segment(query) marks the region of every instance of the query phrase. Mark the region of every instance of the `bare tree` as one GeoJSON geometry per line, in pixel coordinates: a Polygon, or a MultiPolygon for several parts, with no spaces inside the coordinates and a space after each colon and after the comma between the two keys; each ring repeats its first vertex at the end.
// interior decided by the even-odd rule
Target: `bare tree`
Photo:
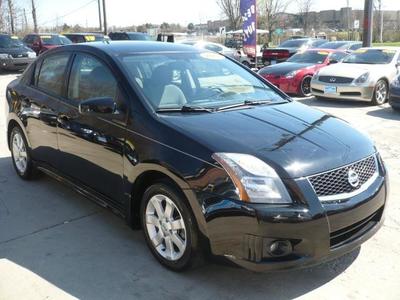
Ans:
{"type": "Polygon", "coordinates": [[[286,0],[258,0],[258,13],[260,16],[260,20],[264,19],[264,23],[266,28],[269,32],[269,42],[271,42],[274,31],[278,28],[281,15],[286,12],[289,2],[286,0]]]}
{"type": "Polygon", "coordinates": [[[9,17],[11,29],[11,33],[14,34],[15,32],[15,27],[14,20],[15,16],[14,5],[12,0],[8,0],[9,17]]]}
{"type": "Polygon", "coordinates": [[[240,28],[241,24],[240,5],[240,0],[216,0],[216,2],[228,19],[230,26],[231,30],[236,30],[240,28]]]}
{"type": "Polygon", "coordinates": [[[304,34],[307,35],[309,28],[310,17],[310,13],[314,4],[314,0],[297,0],[298,7],[300,16],[304,34]]]}
{"type": "Polygon", "coordinates": [[[31,1],[32,9],[32,15],[34,26],[34,32],[36,33],[38,32],[37,19],[36,12],[36,8],[35,1],[33,0],[31,1]]]}

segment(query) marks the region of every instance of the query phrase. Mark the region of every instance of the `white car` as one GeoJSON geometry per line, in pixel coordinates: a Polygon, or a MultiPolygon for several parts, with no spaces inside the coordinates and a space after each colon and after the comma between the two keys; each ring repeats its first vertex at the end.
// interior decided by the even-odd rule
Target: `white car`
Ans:
{"type": "Polygon", "coordinates": [[[322,69],[314,75],[311,84],[312,94],[319,98],[346,99],[368,101],[375,105],[382,105],[388,100],[389,94],[389,86],[399,72],[400,60],[400,48],[394,47],[379,47],[377,48],[360,48],[348,56],[340,63],[328,66],[322,69]]]}

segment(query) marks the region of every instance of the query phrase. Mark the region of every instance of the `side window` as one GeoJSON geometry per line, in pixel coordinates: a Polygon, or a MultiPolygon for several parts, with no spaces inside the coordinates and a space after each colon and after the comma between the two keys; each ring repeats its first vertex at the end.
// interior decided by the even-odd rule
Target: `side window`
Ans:
{"type": "Polygon", "coordinates": [[[45,58],[42,64],[38,78],[37,86],[53,95],[60,96],[62,95],[62,90],[66,69],[70,55],[68,54],[56,54],[45,58]]]}
{"type": "Polygon", "coordinates": [[[32,35],[28,35],[28,37],[27,35],[23,41],[27,44],[32,44],[33,42],[34,37],[32,35]]]}
{"type": "Polygon", "coordinates": [[[77,102],[91,98],[106,97],[110,97],[116,100],[117,88],[117,82],[114,76],[109,69],[109,68],[97,59],[92,56],[84,54],[77,54],[73,64],[69,83],[68,94],[68,98],[77,102]]]}

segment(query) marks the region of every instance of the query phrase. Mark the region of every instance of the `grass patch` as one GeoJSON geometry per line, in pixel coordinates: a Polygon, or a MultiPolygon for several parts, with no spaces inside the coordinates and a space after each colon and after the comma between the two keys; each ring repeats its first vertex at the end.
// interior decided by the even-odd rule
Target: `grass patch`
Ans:
{"type": "Polygon", "coordinates": [[[391,46],[400,47],[400,42],[388,42],[384,43],[373,43],[373,46],[391,46]]]}

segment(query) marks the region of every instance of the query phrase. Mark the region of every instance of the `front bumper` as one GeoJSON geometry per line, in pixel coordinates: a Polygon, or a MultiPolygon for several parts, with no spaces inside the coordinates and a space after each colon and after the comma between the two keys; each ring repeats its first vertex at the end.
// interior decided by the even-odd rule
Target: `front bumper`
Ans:
{"type": "Polygon", "coordinates": [[[287,94],[294,95],[298,95],[299,93],[299,85],[300,83],[294,78],[287,78],[283,76],[279,76],[271,75],[272,76],[265,75],[264,78],[281,90],[287,94]]]}
{"type": "Polygon", "coordinates": [[[203,205],[203,211],[206,217],[207,233],[213,254],[225,256],[233,262],[245,268],[258,272],[289,269],[305,267],[321,263],[343,255],[358,247],[376,233],[382,225],[388,189],[385,177],[379,176],[373,184],[365,191],[349,199],[333,203],[321,203],[310,185],[306,179],[295,180],[291,183],[302,191],[296,205],[284,206],[257,204],[252,204],[223,199],[213,199],[208,205],[207,200],[203,205]],[[270,245],[277,240],[290,241],[293,251],[286,256],[276,257],[270,254],[270,245]]]}
{"type": "Polygon", "coordinates": [[[311,85],[312,94],[318,97],[330,98],[335,99],[346,99],[351,100],[366,101],[370,102],[373,97],[375,85],[371,83],[364,85],[356,85],[352,83],[348,84],[332,84],[320,81],[313,79],[311,85]],[[324,91],[326,86],[336,87],[336,93],[332,93],[326,94],[324,91]]]}
{"type": "Polygon", "coordinates": [[[0,69],[11,70],[20,70],[24,69],[29,66],[32,62],[34,62],[36,58],[31,58],[28,57],[24,58],[16,58],[0,59],[0,69]]]}
{"type": "Polygon", "coordinates": [[[393,108],[400,109],[400,88],[396,88],[392,87],[391,86],[390,93],[389,103],[393,108]]]}

